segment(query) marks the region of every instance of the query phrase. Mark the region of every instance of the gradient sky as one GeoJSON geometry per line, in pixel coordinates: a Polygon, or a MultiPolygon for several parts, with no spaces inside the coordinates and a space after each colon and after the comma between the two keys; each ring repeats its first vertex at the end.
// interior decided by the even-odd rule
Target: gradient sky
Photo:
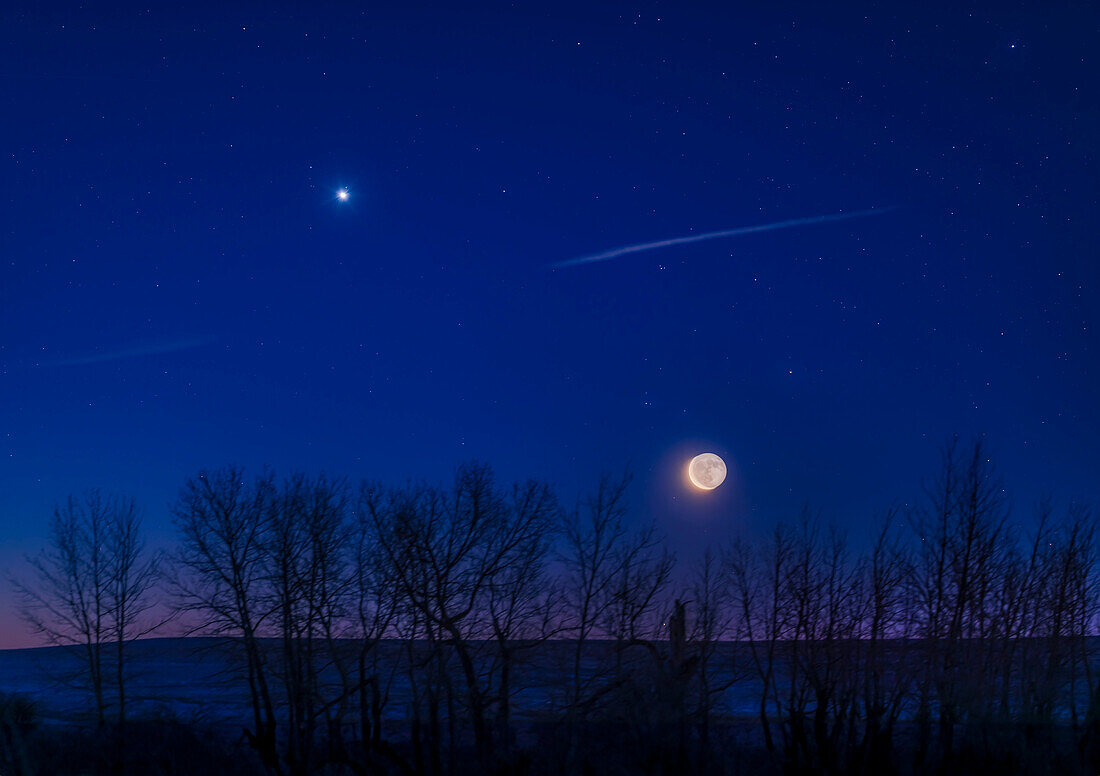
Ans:
{"type": "MultiPolygon", "coordinates": [[[[535,476],[555,482],[569,501],[605,470],[634,469],[633,520],[655,519],[685,556],[739,531],[759,531],[809,503],[858,533],[890,503],[911,503],[948,435],[985,433],[1021,517],[1042,492],[1094,502],[1100,494],[1100,413],[1096,326],[1098,295],[1098,15],[1084,3],[996,3],[977,8],[920,3],[849,7],[831,3],[731,11],[727,4],[650,3],[353,7],[353,3],[112,11],[47,4],[0,8],[0,571],[18,575],[21,555],[40,548],[53,503],[90,485],[129,494],[142,503],[153,542],[169,541],[168,506],[186,475],[230,462],[385,479],[445,481],[461,460],[486,459],[505,480],[535,476]],[[629,245],[761,224],[890,206],[890,213],[687,244],[554,270],[552,264],[629,245]],[[704,448],[723,454],[732,469],[728,484],[703,498],[682,488],[682,463],[704,448]]],[[[27,643],[6,588],[0,594],[0,647],[27,643]]]]}

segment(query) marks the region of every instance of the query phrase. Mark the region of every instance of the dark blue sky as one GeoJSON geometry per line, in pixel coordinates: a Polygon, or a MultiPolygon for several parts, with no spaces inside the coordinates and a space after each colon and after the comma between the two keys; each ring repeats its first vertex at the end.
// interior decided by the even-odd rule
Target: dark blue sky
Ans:
{"type": "MultiPolygon", "coordinates": [[[[0,11],[0,532],[0,568],[17,573],[21,553],[39,547],[53,502],[92,484],[136,496],[156,541],[168,539],[167,506],[186,475],[231,461],[375,478],[444,480],[463,459],[487,459],[505,479],[535,476],[555,481],[570,500],[602,471],[633,466],[636,519],[655,518],[684,553],[740,530],[756,531],[810,503],[859,532],[877,509],[913,499],[947,435],[985,433],[1021,513],[1041,492],[1095,501],[1100,444],[1095,316],[1098,302],[1098,16],[1084,4],[801,6],[737,11],[728,4],[576,4],[354,9],[351,4],[227,10],[228,4],[160,11],[62,8],[0,11]],[[553,271],[549,264],[619,246],[742,226],[894,205],[881,215],[688,245],[553,271]],[[735,476],[705,499],[686,493],[678,480],[685,459],[705,448],[724,454],[735,476]]],[[[0,625],[11,622],[7,592],[0,596],[0,625]]]]}

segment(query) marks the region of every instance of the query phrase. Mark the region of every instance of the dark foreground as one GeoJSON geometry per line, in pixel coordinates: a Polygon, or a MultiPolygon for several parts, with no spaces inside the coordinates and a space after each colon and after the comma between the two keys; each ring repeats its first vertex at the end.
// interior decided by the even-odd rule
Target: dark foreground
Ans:
{"type": "MultiPolygon", "coordinates": [[[[121,736],[117,728],[98,731],[71,725],[44,725],[5,706],[0,745],[0,773],[21,776],[124,774],[158,776],[176,774],[216,774],[260,776],[268,773],[240,730],[169,719],[135,719],[121,736]]],[[[724,719],[715,721],[711,742],[705,749],[695,736],[683,752],[676,749],[672,736],[641,737],[625,723],[592,724],[586,732],[576,774],[814,774],[823,770],[782,762],[757,740],[750,721],[724,719]]],[[[1037,731],[1021,725],[1009,730],[968,730],[952,764],[937,765],[936,774],[1085,774],[1067,730],[1037,731]]],[[[566,774],[567,754],[552,729],[540,730],[529,745],[517,747],[509,763],[500,764],[495,774],[566,774]]],[[[371,770],[357,770],[338,762],[320,766],[315,774],[366,773],[386,774],[419,773],[397,764],[413,757],[409,742],[396,745],[392,761],[385,756],[371,770]]],[[[471,747],[459,750],[440,765],[442,774],[485,774],[471,747]]],[[[899,747],[897,763],[880,773],[904,775],[923,773],[914,760],[915,746],[899,747]]],[[[855,763],[850,773],[863,773],[865,768],[855,763]]]]}
{"type": "MultiPolygon", "coordinates": [[[[217,774],[259,776],[268,773],[241,731],[230,726],[212,726],[165,718],[134,719],[122,734],[113,726],[100,731],[78,726],[41,723],[10,708],[10,697],[6,702],[0,744],[0,773],[21,776],[128,774],[135,776],[165,776],[173,774],[217,774]]],[[[576,774],[806,774],[826,772],[812,767],[794,765],[770,753],[756,737],[752,722],[721,718],[713,724],[710,745],[704,748],[696,735],[691,737],[685,750],[678,750],[673,735],[642,737],[627,723],[591,723],[585,733],[583,746],[576,756],[576,774]]],[[[967,728],[952,763],[937,764],[936,774],[1085,774],[1067,727],[1041,731],[1022,725],[1006,729],[967,728]]],[[[550,727],[531,731],[532,742],[516,749],[509,762],[500,762],[495,774],[566,774],[568,757],[559,735],[550,727]]],[[[358,770],[336,761],[320,766],[316,773],[369,773],[386,774],[419,773],[401,764],[414,759],[411,745],[407,740],[369,769],[358,770]]],[[[485,774],[471,746],[440,763],[440,774],[485,774]]],[[[904,775],[922,773],[912,745],[897,748],[898,760],[881,773],[904,775]]],[[[864,765],[853,763],[851,771],[845,769],[834,773],[864,772],[864,765]]],[[[911,739],[915,729],[909,726],[899,734],[911,739]]]]}
{"type": "MultiPolygon", "coordinates": [[[[697,667],[690,683],[677,680],[675,658],[666,642],[624,648],[607,642],[591,645],[587,679],[607,690],[574,717],[561,691],[559,664],[571,654],[572,642],[541,643],[517,668],[509,733],[488,761],[477,749],[465,698],[446,690],[459,676],[440,677],[443,693],[426,696],[400,670],[399,642],[383,643],[376,649],[384,664],[391,659],[375,721],[315,711],[317,719],[339,719],[339,727],[315,726],[307,774],[531,774],[818,774],[1094,774],[1086,716],[1090,698],[1051,709],[1045,720],[1028,713],[1025,702],[1011,698],[1011,714],[996,716],[997,704],[966,697],[966,717],[947,727],[939,708],[922,709],[917,693],[907,692],[879,731],[873,718],[845,714],[845,708],[858,708],[842,697],[800,697],[821,681],[791,677],[783,644],[771,660],[777,669],[769,692],[755,669],[760,644],[715,644],[705,675],[709,692],[700,693],[697,667]],[[621,676],[601,672],[619,662],[621,676]],[[975,711],[984,707],[993,711],[983,721],[975,711]]],[[[114,720],[99,723],[86,712],[88,689],[65,673],[72,652],[56,648],[0,652],[0,775],[15,776],[62,774],[252,774],[297,776],[283,763],[265,764],[253,740],[247,678],[239,674],[234,644],[202,639],[160,639],[134,643],[131,713],[121,728],[114,720]]],[[[908,686],[928,655],[920,643],[894,642],[883,655],[883,687],[908,686]]],[[[291,709],[279,707],[278,749],[292,746],[291,709]]],[[[848,686],[867,687],[872,677],[852,677],[829,685],[842,694],[848,686]]],[[[1021,686],[1027,685],[1025,665],[1012,667],[1021,686]]],[[[827,666],[830,654],[819,654],[814,663],[827,666]]]]}

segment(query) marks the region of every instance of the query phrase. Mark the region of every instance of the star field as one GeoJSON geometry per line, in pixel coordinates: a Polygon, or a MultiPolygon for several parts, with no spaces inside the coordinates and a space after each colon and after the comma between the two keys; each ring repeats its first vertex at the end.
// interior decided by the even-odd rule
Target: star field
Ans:
{"type": "Polygon", "coordinates": [[[53,502],[90,485],[131,494],[144,506],[153,541],[169,535],[167,505],[186,475],[228,462],[395,480],[445,480],[462,460],[485,459],[506,479],[544,477],[574,495],[604,470],[635,470],[632,520],[654,519],[685,554],[735,530],[760,531],[809,502],[858,532],[876,510],[912,498],[948,434],[985,434],[1018,504],[1026,507],[1042,494],[1096,501],[1100,440],[1095,321],[1098,299],[1096,13],[1083,6],[1024,5],[934,9],[916,3],[872,8],[724,9],[653,4],[626,6],[328,9],[95,9],[64,6],[4,11],[0,144],[0,567],[11,571],[40,540],[53,502]],[[549,265],[615,247],[885,205],[898,207],[887,215],[685,245],[552,272],[549,265]],[[682,462],[709,449],[729,464],[729,479],[705,505],[681,493],[682,462]]]}

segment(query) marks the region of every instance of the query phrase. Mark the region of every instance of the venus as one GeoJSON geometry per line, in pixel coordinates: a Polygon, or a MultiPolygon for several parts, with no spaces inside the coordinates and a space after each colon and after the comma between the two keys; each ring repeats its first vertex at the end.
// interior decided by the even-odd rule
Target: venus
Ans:
{"type": "Polygon", "coordinates": [[[707,452],[695,456],[688,465],[688,476],[693,485],[702,490],[712,490],[721,485],[727,475],[727,468],[722,458],[715,454],[707,452]]]}

